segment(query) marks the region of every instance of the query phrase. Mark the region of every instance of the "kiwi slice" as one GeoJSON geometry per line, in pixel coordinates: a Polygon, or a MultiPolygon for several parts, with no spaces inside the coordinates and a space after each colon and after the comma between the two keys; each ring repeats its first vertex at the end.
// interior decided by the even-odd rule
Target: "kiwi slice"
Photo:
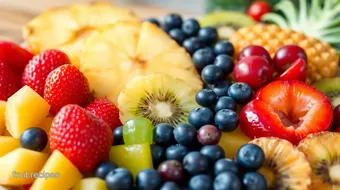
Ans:
{"type": "Polygon", "coordinates": [[[124,90],[120,94],[118,98],[118,105],[120,112],[120,119],[124,124],[127,120],[139,117],[147,118],[155,125],[161,123],[166,123],[174,125],[174,126],[179,123],[187,122],[189,112],[193,109],[199,107],[195,100],[196,91],[184,82],[169,76],[161,75],[149,75],[147,76],[139,76],[134,78],[129,82],[124,90]]]}
{"type": "Polygon", "coordinates": [[[340,77],[335,77],[337,78],[331,78],[323,79],[313,84],[313,86],[322,92],[327,95],[331,102],[333,107],[335,107],[340,104],[340,77]]]}
{"type": "Polygon", "coordinates": [[[221,40],[224,39],[228,39],[231,34],[240,28],[244,27],[248,27],[252,26],[256,24],[256,22],[246,15],[242,13],[238,12],[230,11],[217,11],[219,12],[214,12],[206,15],[201,18],[199,20],[201,27],[212,26],[217,28],[219,37],[221,40]]]}

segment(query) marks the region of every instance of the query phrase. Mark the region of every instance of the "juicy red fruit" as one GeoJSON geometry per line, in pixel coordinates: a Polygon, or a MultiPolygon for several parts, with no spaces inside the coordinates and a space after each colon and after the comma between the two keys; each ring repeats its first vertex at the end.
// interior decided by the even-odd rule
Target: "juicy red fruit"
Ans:
{"type": "Polygon", "coordinates": [[[181,163],[176,160],[168,160],[163,162],[159,165],[158,170],[157,170],[161,177],[162,177],[163,181],[170,181],[178,183],[183,179],[183,168],[181,163]]]}
{"type": "Polygon", "coordinates": [[[0,41],[0,62],[3,62],[8,64],[13,68],[15,73],[20,74],[21,74],[25,67],[32,58],[33,56],[33,54],[24,49],[18,45],[12,42],[6,41],[0,41]]]}
{"type": "Polygon", "coordinates": [[[266,49],[260,46],[255,45],[252,45],[248,46],[243,49],[242,50],[239,55],[238,60],[239,61],[246,57],[253,56],[259,56],[265,58],[270,64],[272,61],[271,57],[270,55],[266,49]]]}
{"type": "Polygon", "coordinates": [[[19,79],[12,69],[9,64],[2,62],[0,62],[0,100],[7,101],[7,99],[20,89],[21,85],[20,86],[20,81],[19,79]]]}
{"type": "Polygon", "coordinates": [[[334,123],[335,125],[340,127],[340,105],[339,105],[335,107],[333,112],[334,116],[334,123]]]}
{"type": "Polygon", "coordinates": [[[252,4],[251,5],[248,10],[248,15],[254,19],[255,20],[259,22],[260,22],[263,15],[272,11],[271,8],[271,7],[267,2],[261,1],[257,1],[252,4]]]}
{"type": "Polygon", "coordinates": [[[275,137],[286,139],[295,144],[304,138],[309,134],[327,130],[331,128],[333,116],[333,112],[331,104],[326,95],[304,82],[291,80],[292,81],[274,81],[258,91],[254,99],[245,106],[240,113],[240,125],[243,132],[251,138],[268,137],[274,136],[275,137]]]}
{"type": "Polygon", "coordinates": [[[307,77],[307,63],[302,58],[298,58],[288,69],[279,76],[276,80],[296,80],[305,81],[307,77]]]}
{"type": "Polygon", "coordinates": [[[287,70],[297,59],[302,58],[307,64],[308,62],[307,56],[305,52],[301,47],[294,45],[285,45],[287,46],[282,46],[275,54],[274,58],[273,59],[273,63],[276,69],[279,73],[281,73],[287,70]]]}

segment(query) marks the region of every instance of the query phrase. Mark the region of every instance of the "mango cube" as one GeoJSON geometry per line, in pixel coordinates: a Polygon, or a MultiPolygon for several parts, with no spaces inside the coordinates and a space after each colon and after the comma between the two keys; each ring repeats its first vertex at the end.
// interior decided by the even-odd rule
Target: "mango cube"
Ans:
{"type": "Polygon", "coordinates": [[[6,136],[0,136],[0,157],[1,157],[14,150],[21,147],[20,142],[20,140],[12,137],[6,136]]]}
{"type": "Polygon", "coordinates": [[[12,136],[19,139],[22,132],[28,128],[35,127],[43,121],[45,117],[49,114],[50,105],[37,93],[28,86],[24,86],[18,91],[8,99],[5,112],[6,124],[7,129],[12,136]]]}
{"type": "Polygon", "coordinates": [[[5,131],[6,127],[5,126],[5,113],[6,101],[0,101],[0,135],[3,135],[5,131]]]}
{"type": "Polygon", "coordinates": [[[76,184],[72,189],[73,190],[108,190],[106,186],[105,181],[99,178],[93,177],[91,178],[87,178],[83,179],[76,184]]]}
{"type": "Polygon", "coordinates": [[[218,144],[220,146],[224,149],[226,158],[235,158],[238,150],[241,146],[248,143],[248,142],[252,140],[244,134],[240,129],[240,127],[238,127],[235,131],[231,132],[222,132],[221,138],[218,144]]]}
{"type": "MultiPolygon", "coordinates": [[[[38,126],[40,128],[41,128],[48,134],[50,130],[54,117],[49,116],[45,118],[38,126]]],[[[49,144],[49,143],[48,141],[47,145],[43,151],[43,152],[48,153],[50,154],[51,152],[49,144]]]]}

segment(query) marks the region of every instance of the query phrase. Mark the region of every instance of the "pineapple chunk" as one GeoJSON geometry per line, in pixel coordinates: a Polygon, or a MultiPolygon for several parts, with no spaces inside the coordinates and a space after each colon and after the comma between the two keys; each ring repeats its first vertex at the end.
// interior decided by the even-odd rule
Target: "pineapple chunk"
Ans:
{"type": "Polygon", "coordinates": [[[12,137],[12,136],[6,128],[3,135],[3,136],[7,136],[12,137]]]}
{"type": "Polygon", "coordinates": [[[248,142],[252,140],[244,134],[240,129],[240,127],[238,127],[235,131],[231,132],[222,132],[222,135],[218,145],[222,147],[224,149],[226,158],[235,158],[238,150],[241,146],[248,143],[248,142]]]}
{"type": "Polygon", "coordinates": [[[22,148],[19,148],[11,152],[0,158],[0,185],[16,185],[14,186],[30,184],[35,180],[34,174],[39,172],[45,163],[48,158],[48,154],[34,151],[22,148]]]}
{"type": "MultiPolygon", "coordinates": [[[[53,120],[53,117],[51,116],[49,116],[47,117],[37,126],[41,128],[48,134],[50,130],[53,120]]],[[[49,142],[48,142],[45,148],[42,152],[48,153],[50,154],[51,152],[49,144],[49,142]]]]}
{"type": "Polygon", "coordinates": [[[12,136],[16,138],[20,138],[22,132],[28,128],[36,126],[43,121],[43,120],[49,113],[50,105],[38,94],[28,86],[21,87],[22,88],[9,98],[6,107],[5,115],[6,119],[6,125],[7,129],[12,136]]]}
{"type": "Polygon", "coordinates": [[[4,136],[0,136],[0,157],[1,157],[14,150],[18,148],[20,148],[21,144],[20,146],[20,140],[12,137],[4,136]]]}
{"type": "Polygon", "coordinates": [[[79,171],[61,152],[57,150],[55,150],[50,157],[44,166],[42,170],[43,171],[50,174],[54,174],[55,176],[47,179],[41,178],[36,179],[32,185],[30,190],[68,190],[78,183],[82,178],[82,174],[79,171]]]}
{"type": "Polygon", "coordinates": [[[0,135],[3,135],[5,131],[6,127],[5,129],[5,113],[6,101],[0,101],[0,135]]]}
{"type": "Polygon", "coordinates": [[[107,188],[104,180],[103,180],[99,178],[94,177],[92,178],[87,178],[80,181],[71,189],[73,190],[107,190],[107,188]]]}

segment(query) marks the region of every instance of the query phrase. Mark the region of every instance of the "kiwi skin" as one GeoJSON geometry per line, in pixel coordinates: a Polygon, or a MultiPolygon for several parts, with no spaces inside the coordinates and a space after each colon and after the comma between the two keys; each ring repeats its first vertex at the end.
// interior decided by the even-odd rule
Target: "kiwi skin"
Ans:
{"type": "Polygon", "coordinates": [[[340,104],[340,77],[335,77],[337,78],[331,78],[323,79],[313,84],[314,87],[322,92],[327,95],[331,102],[333,107],[335,107],[340,104]]]}

